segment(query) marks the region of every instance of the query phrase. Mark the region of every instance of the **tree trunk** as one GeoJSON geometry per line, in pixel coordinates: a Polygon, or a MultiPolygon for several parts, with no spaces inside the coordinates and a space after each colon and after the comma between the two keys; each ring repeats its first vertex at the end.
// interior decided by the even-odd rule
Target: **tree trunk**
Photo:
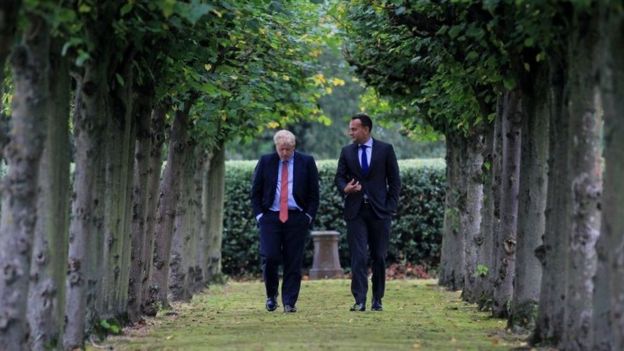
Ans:
{"type": "Polygon", "coordinates": [[[193,177],[193,188],[192,192],[193,198],[193,213],[191,217],[195,238],[192,247],[194,251],[194,255],[195,259],[193,263],[191,282],[191,293],[197,293],[204,289],[206,282],[205,278],[207,257],[208,255],[207,251],[205,223],[206,216],[203,210],[204,203],[204,182],[206,178],[205,174],[207,159],[207,154],[203,148],[198,145],[195,151],[195,171],[193,177]]]}
{"type": "Polygon", "coordinates": [[[139,98],[135,107],[135,119],[137,122],[137,140],[135,148],[134,161],[134,172],[132,198],[132,234],[129,283],[128,288],[128,317],[131,322],[136,322],[140,319],[141,313],[140,308],[142,301],[142,286],[144,279],[143,274],[146,270],[143,252],[146,238],[145,229],[147,198],[147,187],[149,176],[149,155],[151,147],[150,128],[151,130],[151,116],[150,114],[152,102],[151,94],[139,91],[139,98]]]}
{"type": "Polygon", "coordinates": [[[542,238],[544,234],[547,187],[548,137],[548,107],[546,97],[547,87],[547,77],[537,74],[532,92],[528,91],[523,102],[523,109],[525,113],[522,125],[521,167],[519,188],[518,229],[515,274],[509,326],[515,329],[533,330],[535,325],[542,273],[541,263],[535,253],[537,248],[542,244],[542,238]]]}
{"type": "Polygon", "coordinates": [[[567,350],[589,350],[593,343],[592,328],[593,300],[593,278],[596,268],[596,256],[595,245],[600,229],[600,195],[602,190],[600,148],[600,134],[601,122],[597,114],[596,91],[598,80],[596,56],[599,37],[597,29],[598,15],[584,20],[579,19],[571,36],[571,42],[569,46],[569,85],[570,89],[569,110],[570,133],[569,138],[569,173],[571,177],[571,186],[570,190],[572,196],[571,229],[567,254],[567,296],[565,308],[565,323],[563,339],[560,345],[567,350]]]}
{"type": "Polygon", "coordinates": [[[191,188],[194,171],[194,163],[192,150],[194,146],[189,144],[187,147],[188,151],[183,155],[181,176],[178,178],[179,186],[179,198],[177,204],[176,213],[174,221],[172,243],[171,247],[169,269],[169,288],[171,295],[173,301],[189,301],[191,297],[189,282],[188,268],[191,266],[189,261],[193,262],[191,255],[189,244],[194,234],[189,226],[191,214],[192,202],[191,188]]]}
{"type": "Polygon", "coordinates": [[[494,290],[492,312],[495,317],[502,318],[508,317],[509,313],[508,307],[511,301],[513,292],[513,281],[514,277],[518,204],[518,196],[521,136],[522,111],[521,107],[522,97],[519,90],[507,92],[505,98],[504,117],[502,121],[503,141],[501,188],[501,200],[500,207],[501,221],[500,230],[497,234],[495,242],[496,253],[494,290]]]}
{"type": "Polygon", "coordinates": [[[624,249],[624,188],[624,109],[624,39],[624,11],[604,5],[602,15],[603,33],[601,37],[607,38],[601,66],[603,70],[601,76],[601,94],[604,113],[604,156],[605,162],[603,195],[602,200],[602,225],[597,247],[598,253],[598,266],[595,281],[594,304],[594,350],[603,351],[620,350],[624,349],[624,249]]]}
{"type": "Polygon", "coordinates": [[[542,279],[536,326],[531,342],[545,344],[556,345],[562,337],[563,328],[566,281],[566,264],[565,259],[568,248],[568,236],[570,225],[568,216],[570,200],[570,194],[568,185],[568,145],[563,141],[568,140],[569,127],[567,115],[565,81],[564,71],[560,66],[561,59],[553,58],[550,68],[550,75],[551,88],[549,94],[550,120],[549,141],[548,175],[545,232],[542,247],[538,249],[537,254],[542,263],[542,279]]]}
{"type": "Polygon", "coordinates": [[[480,309],[484,309],[491,297],[492,290],[490,277],[492,270],[493,259],[494,215],[494,198],[493,193],[494,163],[495,159],[494,152],[494,138],[496,131],[496,123],[487,128],[484,138],[483,161],[482,171],[483,193],[483,200],[481,210],[481,220],[479,234],[475,237],[476,249],[476,277],[474,294],[480,309]]]}
{"type": "Polygon", "coordinates": [[[104,134],[107,116],[108,116],[104,109],[108,106],[105,102],[106,96],[101,96],[102,100],[99,105],[100,121],[98,121],[101,131],[96,134],[98,145],[89,156],[95,159],[91,167],[95,168],[93,172],[92,190],[94,199],[91,211],[91,220],[93,228],[90,238],[87,242],[86,251],[88,254],[86,258],[86,302],[85,331],[87,334],[91,332],[94,325],[96,325],[100,317],[100,311],[103,311],[104,294],[101,292],[103,288],[103,278],[106,268],[102,264],[104,256],[104,250],[105,244],[104,240],[105,206],[105,194],[107,190],[105,168],[106,164],[104,140],[105,140],[104,134]]]}
{"type": "MultiPolygon", "coordinates": [[[[125,119],[124,138],[125,142],[123,151],[124,159],[122,159],[122,181],[124,185],[124,196],[120,197],[121,225],[121,232],[122,242],[119,280],[116,287],[115,306],[115,312],[117,317],[125,318],[127,314],[130,269],[131,265],[132,239],[132,194],[134,182],[134,159],[137,139],[136,135],[137,131],[138,123],[135,117],[137,115],[134,110],[136,92],[134,89],[134,79],[132,74],[127,72],[130,68],[128,67],[124,75],[127,83],[119,91],[120,99],[126,108],[124,115],[125,119]]],[[[145,108],[146,115],[151,106],[145,108]]]]}
{"type": "Polygon", "coordinates": [[[207,253],[208,264],[206,268],[206,282],[213,282],[221,280],[221,255],[223,230],[225,170],[225,146],[221,142],[213,152],[213,156],[210,161],[210,165],[207,177],[208,179],[207,184],[208,188],[207,195],[207,221],[208,235],[206,239],[208,247],[208,255],[207,253]]]}
{"type": "Polygon", "coordinates": [[[116,82],[111,82],[112,88],[107,100],[109,104],[108,111],[109,115],[105,134],[106,138],[105,145],[106,162],[105,173],[106,181],[104,197],[104,243],[103,260],[104,270],[101,293],[103,298],[100,312],[100,318],[113,318],[126,311],[127,304],[129,253],[130,249],[129,196],[133,171],[131,160],[134,154],[134,124],[132,120],[131,84],[132,80],[131,67],[127,62],[119,69],[120,75],[124,77],[125,86],[121,86],[116,82]]]}
{"type": "Polygon", "coordinates": [[[493,207],[492,230],[491,266],[488,269],[488,273],[489,281],[487,285],[488,289],[486,292],[482,309],[492,309],[494,298],[494,292],[497,276],[497,263],[501,255],[500,251],[496,249],[499,236],[501,232],[501,209],[502,191],[503,144],[504,139],[503,128],[503,122],[506,105],[504,96],[500,96],[497,100],[496,114],[493,147],[492,176],[492,197],[493,207]]]}
{"type": "Polygon", "coordinates": [[[88,280],[94,279],[94,259],[99,251],[93,251],[98,241],[97,236],[96,207],[101,206],[101,193],[95,190],[96,177],[99,171],[101,162],[102,134],[105,122],[104,106],[103,99],[107,88],[104,72],[105,68],[101,65],[88,62],[85,67],[82,77],[77,78],[76,97],[74,116],[75,169],[72,196],[72,213],[70,224],[68,262],[66,285],[65,325],[63,340],[63,348],[68,349],[80,348],[83,344],[85,325],[85,318],[87,318],[88,280]]]}
{"type": "Polygon", "coordinates": [[[458,290],[462,288],[464,283],[463,271],[464,261],[464,245],[463,236],[459,231],[458,191],[460,167],[461,151],[461,145],[457,137],[451,135],[447,135],[447,182],[445,202],[444,224],[439,279],[439,285],[443,286],[451,290],[458,290]]]}
{"type": "Polygon", "coordinates": [[[165,138],[165,121],[166,111],[163,106],[157,105],[152,112],[151,119],[151,129],[150,133],[151,145],[149,153],[147,183],[146,187],[147,191],[147,195],[145,213],[145,236],[144,245],[142,253],[143,257],[142,261],[145,262],[142,287],[142,302],[141,309],[142,313],[151,316],[156,315],[156,310],[153,308],[154,304],[148,302],[156,300],[157,290],[151,288],[150,281],[153,257],[154,243],[155,217],[158,206],[159,196],[159,188],[162,165],[162,155],[163,145],[165,138]]]}
{"type": "Polygon", "coordinates": [[[184,110],[176,111],[171,133],[167,162],[160,188],[160,201],[155,230],[153,260],[153,265],[150,285],[157,290],[157,301],[163,306],[169,306],[167,295],[168,293],[168,280],[173,224],[175,218],[177,202],[179,197],[179,193],[182,165],[182,157],[187,151],[188,117],[189,103],[184,110]]]}
{"type": "Polygon", "coordinates": [[[482,242],[480,238],[481,210],[483,199],[483,187],[482,174],[484,141],[481,134],[474,134],[464,140],[466,151],[462,161],[464,191],[463,201],[460,201],[460,232],[463,232],[465,246],[464,250],[465,254],[464,273],[464,285],[462,296],[464,300],[473,303],[478,302],[477,281],[477,268],[478,252],[482,242]]]}
{"type": "Polygon", "coordinates": [[[33,241],[37,217],[37,201],[39,164],[46,137],[47,111],[49,100],[49,28],[44,19],[29,12],[27,16],[28,24],[23,35],[23,42],[15,47],[11,61],[15,87],[11,122],[10,141],[3,152],[8,164],[8,171],[3,180],[2,215],[0,226],[0,264],[3,273],[0,279],[0,345],[10,350],[25,349],[28,337],[28,325],[26,316],[33,241]]]}
{"type": "Polygon", "coordinates": [[[28,301],[28,316],[31,333],[30,349],[43,350],[50,347],[55,347],[60,338],[63,321],[65,298],[65,274],[67,255],[67,236],[69,221],[70,161],[69,136],[70,82],[67,62],[60,54],[60,44],[52,46],[58,49],[50,53],[50,99],[47,106],[48,116],[48,132],[39,168],[39,185],[40,191],[37,204],[37,217],[30,274],[31,280],[28,301]]]}

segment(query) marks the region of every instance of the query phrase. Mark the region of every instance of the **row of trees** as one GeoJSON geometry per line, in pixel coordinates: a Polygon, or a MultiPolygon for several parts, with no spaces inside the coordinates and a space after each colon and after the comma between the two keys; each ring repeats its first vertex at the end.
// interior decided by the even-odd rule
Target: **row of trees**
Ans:
{"type": "MultiPolygon", "coordinates": [[[[311,154],[318,160],[337,159],[342,147],[348,139],[346,135],[349,120],[353,114],[361,109],[365,110],[378,109],[377,99],[375,99],[374,88],[365,86],[364,82],[355,77],[352,66],[348,64],[341,51],[340,36],[335,35],[330,38],[334,44],[327,47],[319,53],[318,60],[321,70],[315,78],[320,81],[331,79],[330,86],[326,88],[326,94],[319,99],[318,103],[321,111],[329,118],[322,123],[317,121],[298,122],[287,126],[297,137],[297,149],[302,152],[311,154]]],[[[379,138],[393,144],[399,159],[420,158],[440,158],[444,156],[444,141],[436,134],[427,135],[425,139],[421,135],[413,136],[410,129],[402,129],[400,124],[390,118],[385,118],[384,113],[375,113],[375,135],[379,138]]],[[[231,159],[256,159],[260,154],[270,152],[273,148],[273,131],[267,130],[261,135],[257,135],[249,142],[243,143],[237,139],[230,141],[226,146],[226,158],[231,159]]],[[[335,28],[335,23],[332,21],[325,24],[331,28],[335,28]]]]}
{"type": "Polygon", "coordinates": [[[309,78],[315,73],[313,50],[322,32],[307,33],[316,4],[261,0],[221,1],[144,0],[134,1],[31,1],[7,0],[0,3],[0,87],[7,105],[0,106],[7,132],[1,138],[8,171],[3,181],[0,238],[0,345],[7,350],[63,348],[82,348],[86,336],[99,321],[126,316],[132,322],[169,304],[169,299],[187,299],[219,274],[223,209],[224,143],[232,138],[255,134],[268,126],[279,126],[295,120],[320,118],[316,102],[325,87],[309,78]]]}
{"type": "Polygon", "coordinates": [[[337,5],[337,13],[347,40],[346,52],[357,73],[399,109],[396,119],[420,129],[425,124],[446,135],[448,188],[439,283],[449,288],[462,290],[464,299],[490,309],[494,316],[508,318],[510,327],[533,329],[533,342],[574,350],[624,350],[624,255],[623,188],[624,112],[622,83],[624,76],[624,4],[620,1],[449,1],[357,0],[349,6],[337,5]]]}

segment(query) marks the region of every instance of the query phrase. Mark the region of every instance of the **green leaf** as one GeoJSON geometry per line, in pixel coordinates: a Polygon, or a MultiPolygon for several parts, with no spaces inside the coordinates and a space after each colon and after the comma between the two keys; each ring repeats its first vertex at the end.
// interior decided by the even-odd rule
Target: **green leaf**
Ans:
{"type": "Polygon", "coordinates": [[[471,51],[467,54],[466,59],[471,61],[475,60],[479,57],[478,53],[474,51],[471,51]]]}
{"type": "Polygon", "coordinates": [[[132,2],[128,2],[123,6],[122,7],[120,11],[121,15],[124,16],[130,12],[131,11],[133,7],[133,3],[132,2]]]}
{"type": "Polygon", "coordinates": [[[125,86],[125,82],[123,78],[120,74],[117,73],[115,74],[116,80],[121,86],[125,86]]]}
{"type": "Polygon", "coordinates": [[[82,67],[87,60],[91,58],[90,57],[89,53],[83,50],[79,50],[79,52],[75,62],[77,66],[82,67]]]}
{"type": "Polygon", "coordinates": [[[457,25],[450,27],[449,32],[448,30],[448,35],[453,39],[457,38],[459,35],[463,30],[463,26],[457,25]]]}

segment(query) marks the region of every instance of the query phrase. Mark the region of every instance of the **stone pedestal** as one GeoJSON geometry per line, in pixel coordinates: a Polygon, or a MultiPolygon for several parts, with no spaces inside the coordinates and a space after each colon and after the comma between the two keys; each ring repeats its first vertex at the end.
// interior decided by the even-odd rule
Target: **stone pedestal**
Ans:
{"type": "Polygon", "coordinates": [[[312,279],[335,278],[342,278],[344,273],[340,265],[338,250],[338,243],[339,233],[336,231],[312,231],[311,234],[314,244],[313,266],[309,273],[309,278],[312,279]]]}

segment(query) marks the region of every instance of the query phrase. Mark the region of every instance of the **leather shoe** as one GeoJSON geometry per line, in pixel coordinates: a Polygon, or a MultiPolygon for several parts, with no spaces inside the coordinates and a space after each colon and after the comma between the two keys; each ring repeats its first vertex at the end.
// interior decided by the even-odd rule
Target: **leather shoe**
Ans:
{"type": "Polygon", "coordinates": [[[365,303],[355,303],[350,309],[350,311],[357,311],[361,312],[365,311],[365,303]]]}
{"type": "Polygon", "coordinates": [[[371,310],[376,311],[383,311],[383,308],[382,303],[380,299],[373,299],[371,307],[371,310]]]}
{"type": "Polygon", "coordinates": [[[284,305],[284,313],[292,313],[297,312],[297,308],[294,306],[288,305],[284,305]]]}
{"type": "Polygon", "coordinates": [[[277,310],[278,305],[275,297],[268,297],[266,301],[266,306],[265,304],[267,311],[269,311],[270,312],[275,310],[276,308],[277,310]]]}

